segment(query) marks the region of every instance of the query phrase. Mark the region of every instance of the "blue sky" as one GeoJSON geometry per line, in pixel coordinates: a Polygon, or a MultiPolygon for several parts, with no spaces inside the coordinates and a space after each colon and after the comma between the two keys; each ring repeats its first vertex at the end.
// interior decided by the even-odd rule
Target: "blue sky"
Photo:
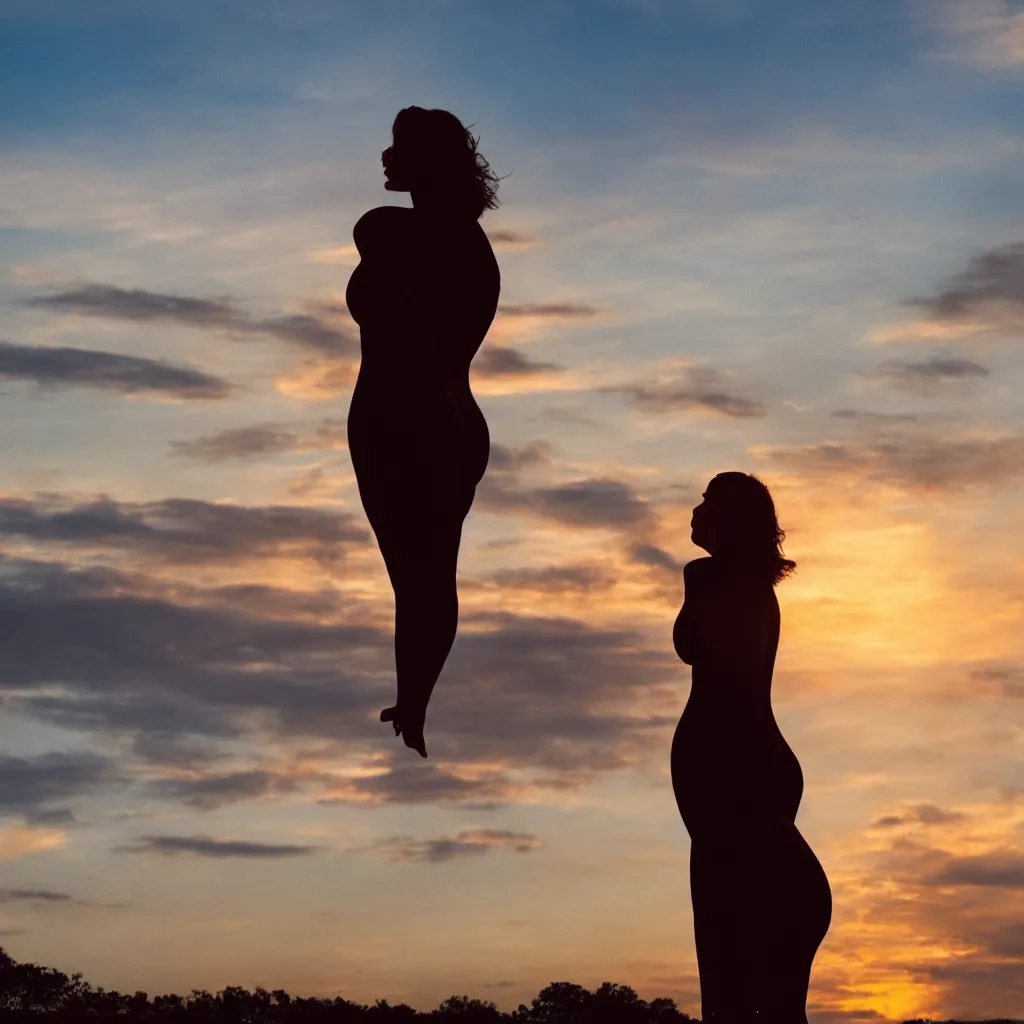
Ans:
{"type": "Polygon", "coordinates": [[[14,957],[83,972],[96,984],[155,992],[239,984],[433,1005],[456,990],[514,1005],[552,980],[617,981],[699,1010],[686,877],[687,840],[667,780],[668,746],[689,682],[669,643],[693,503],[715,471],[757,471],[772,488],[799,572],[778,590],[784,618],[774,706],[808,779],[799,822],[832,878],[837,915],[814,968],[810,1009],[816,1022],[1022,1015],[1020,737],[1024,404],[1024,200],[1020,179],[1024,14],[1013,0],[909,0],[851,5],[694,0],[582,3],[8,3],[0,3],[0,163],[0,385],[7,450],[0,478],[0,815],[0,940],[14,957]],[[484,217],[503,272],[502,308],[473,372],[496,451],[467,528],[460,569],[464,623],[427,723],[431,760],[413,763],[375,718],[391,698],[390,591],[360,510],[343,434],[358,334],[343,305],[356,218],[385,201],[378,162],[395,112],[406,104],[446,107],[471,123],[501,181],[500,209],[484,217]],[[518,373],[487,356],[505,348],[519,354],[518,373]]]}

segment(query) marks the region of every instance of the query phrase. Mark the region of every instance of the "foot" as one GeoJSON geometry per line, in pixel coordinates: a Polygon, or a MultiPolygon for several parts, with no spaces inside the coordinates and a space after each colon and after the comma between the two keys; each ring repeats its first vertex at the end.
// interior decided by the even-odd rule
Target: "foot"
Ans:
{"type": "Polygon", "coordinates": [[[380,714],[380,721],[385,722],[392,722],[396,736],[402,736],[403,740],[408,747],[417,751],[424,758],[428,757],[423,732],[425,716],[415,718],[407,717],[397,705],[384,709],[380,714]]]}

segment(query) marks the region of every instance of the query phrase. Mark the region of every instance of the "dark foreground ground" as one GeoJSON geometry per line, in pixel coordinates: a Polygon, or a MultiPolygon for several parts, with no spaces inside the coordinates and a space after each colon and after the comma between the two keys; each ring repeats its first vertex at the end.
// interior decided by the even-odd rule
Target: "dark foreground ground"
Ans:
{"type": "MultiPolygon", "coordinates": [[[[228,987],[214,994],[194,989],[188,996],[162,995],[151,999],[143,992],[128,995],[94,988],[77,974],[70,977],[54,969],[15,961],[0,947],[0,1021],[9,1022],[44,1020],[51,1023],[122,1021],[224,1022],[230,1024],[391,1024],[395,1022],[429,1021],[435,1024],[671,1024],[698,1022],[678,1010],[671,999],[642,1000],[630,987],[605,982],[595,992],[568,982],[553,983],[541,991],[531,1002],[510,1013],[500,1012],[493,1003],[453,995],[434,1010],[421,1013],[404,1004],[392,1005],[382,999],[368,1007],[339,998],[329,999],[292,997],[282,990],[270,991],[228,987]]],[[[1001,1020],[982,1022],[945,1022],[949,1024],[1023,1024],[1019,1022],[1001,1020]]],[[[916,1021],[903,1024],[939,1024],[916,1021]]]]}

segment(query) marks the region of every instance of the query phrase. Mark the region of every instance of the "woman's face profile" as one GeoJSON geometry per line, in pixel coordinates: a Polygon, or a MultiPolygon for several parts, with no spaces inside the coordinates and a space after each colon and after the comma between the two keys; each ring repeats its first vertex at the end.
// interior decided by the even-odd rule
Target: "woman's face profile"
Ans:
{"type": "Polygon", "coordinates": [[[712,480],[702,495],[702,502],[694,507],[691,520],[691,541],[697,546],[702,548],[712,555],[719,546],[718,542],[720,537],[720,509],[712,480]]]}
{"type": "Polygon", "coordinates": [[[411,191],[411,185],[407,166],[401,152],[394,143],[381,153],[381,158],[385,179],[385,189],[391,191],[411,191]]]}

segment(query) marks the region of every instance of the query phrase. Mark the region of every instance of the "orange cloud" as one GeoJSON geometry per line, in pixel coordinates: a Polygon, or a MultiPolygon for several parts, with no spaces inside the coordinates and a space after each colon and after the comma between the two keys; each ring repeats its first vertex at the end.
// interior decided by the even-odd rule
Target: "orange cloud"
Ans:
{"type": "Polygon", "coordinates": [[[305,362],[276,378],[274,382],[276,388],[282,395],[308,401],[325,401],[332,400],[352,389],[358,370],[358,363],[350,359],[305,362]]]}
{"type": "Polygon", "coordinates": [[[30,827],[22,825],[0,826],[0,860],[13,860],[32,853],[56,849],[66,846],[66,832],[62,830],[30,827]]]}

